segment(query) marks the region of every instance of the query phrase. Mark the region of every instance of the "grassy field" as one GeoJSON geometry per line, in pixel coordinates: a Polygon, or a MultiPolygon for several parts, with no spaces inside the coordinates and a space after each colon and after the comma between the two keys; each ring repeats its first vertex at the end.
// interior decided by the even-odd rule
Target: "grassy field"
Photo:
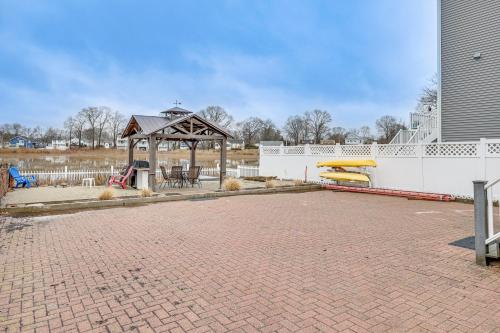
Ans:
{"type": "MultiPolygon", "coordinates": [[[[65,155],[77,157],[108,157],[112,156],[117,157],[128,157],[128,151],[120,149],[85,149],[58,150],[36,149],[14,149],[2,148],[0,151],[0,156],[14,155],[18,156],[27,155],[65,155]]],[[[228,150],[227,154],[228,158],[241,159],[245,159],[245,158],[258,160],[259,149],[246,149],[244,150],[228,150]]],[[[198,149],[196,153],[198,158],[204,158],[212,159],[220,157],[220,151],[198,149]]],[[[189,150],[175,150],[173,151],[162,151],[158,152],[158,155],[168,155],[169,157],[188,158],[189,156],[189,150]]],[[[134,156],[148,156],[148,153],[140,150],[134,150],[134,156]]]]}

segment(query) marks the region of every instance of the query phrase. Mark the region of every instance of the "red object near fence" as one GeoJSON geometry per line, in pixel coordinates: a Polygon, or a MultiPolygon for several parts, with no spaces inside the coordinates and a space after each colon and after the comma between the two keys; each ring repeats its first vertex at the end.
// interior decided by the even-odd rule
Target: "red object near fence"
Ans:
{"type": "Polygon", "coordinates": [[[325,188],[332,190],[339,191],[361,193],[375,194],[382,195],[402,197],[415,200],[446,201],[444,202],[455,201],[455,197],[451,195],[447,194],[428,193],[411,191],[395,190],[388,189],[370,188],[355,187],[338,185],[325,185],[325,188]]]}
{"type": "Polygon", "coordinates": [[[118,176],[111,176],[108,182],[108,186],[112,186],[114,184],[122,185],[120,186],[124,189],[126,189],[126,183],[131,174],[133,170],[133,166],[131,165],[129,166],[128,166],[124,174],[116,175],[118,176]]]}

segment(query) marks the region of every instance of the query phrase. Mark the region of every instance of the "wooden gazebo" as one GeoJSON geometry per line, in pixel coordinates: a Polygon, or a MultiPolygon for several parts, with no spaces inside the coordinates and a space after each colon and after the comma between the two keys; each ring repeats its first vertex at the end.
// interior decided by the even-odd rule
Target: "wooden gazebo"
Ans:
{"type": "Polygon", "coordinates": [[[133,115],[129,121],[122,135],[122,138],[128,138],[128,155],[129,165],[133,163],[134,159],[134,147],[141,140],[145,139],[149,140],[149,175],[148,183],[150,188],[154,190],[156,183],[157,151],[158,144],[162,141],[182,141],[190,148],[190,166],[196,166],[196,149],[200,141],[217,141],[220,145],[220,184],[222,185],[226,172],[227,139],[232,137],[230,133],[225,129],[193,112],[177,107],[162,111],[163,116],[155,116],[133,115]]]}

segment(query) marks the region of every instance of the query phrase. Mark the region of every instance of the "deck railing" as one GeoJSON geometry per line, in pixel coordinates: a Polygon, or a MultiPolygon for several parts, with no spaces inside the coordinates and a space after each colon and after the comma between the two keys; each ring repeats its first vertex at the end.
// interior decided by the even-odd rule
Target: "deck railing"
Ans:
{"type": "Polygon", "coordinates": [[[410,129],[403,129],[399,130],[395,137],[391,140],[390,144],[407,144],[428,143],[438,138],[437,137],[438,119],[437,114],[433,113],[426,114],[416,112],[418,113],[410,113],[410,129]]]}

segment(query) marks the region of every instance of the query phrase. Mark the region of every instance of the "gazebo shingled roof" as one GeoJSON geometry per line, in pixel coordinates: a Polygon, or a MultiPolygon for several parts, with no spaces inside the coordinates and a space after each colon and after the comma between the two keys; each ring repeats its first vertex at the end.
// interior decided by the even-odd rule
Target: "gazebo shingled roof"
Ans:
{"type": "Polygon", "coordinates": [[[158,116],[133,115],[130,119],[121,137],[129,139],[129,164],[133,164],[133,149],[138,140],[149,139],[149,184],[150,188],[154,189],[156,181],[156,153],[158,140],[175,141],[184,141],[188,146],[191,151],[191,166],[195,166],[195,152],[199,141],[219,141],[221,149],[220,168],[220,184],[222,184],[226,169],[226,153],[227,148],[226,143],[228,138],[232,138],[232,135],[227,130],[200,116],[187,110],[176,107],[162,112],[166,117],[158,116]]]}

